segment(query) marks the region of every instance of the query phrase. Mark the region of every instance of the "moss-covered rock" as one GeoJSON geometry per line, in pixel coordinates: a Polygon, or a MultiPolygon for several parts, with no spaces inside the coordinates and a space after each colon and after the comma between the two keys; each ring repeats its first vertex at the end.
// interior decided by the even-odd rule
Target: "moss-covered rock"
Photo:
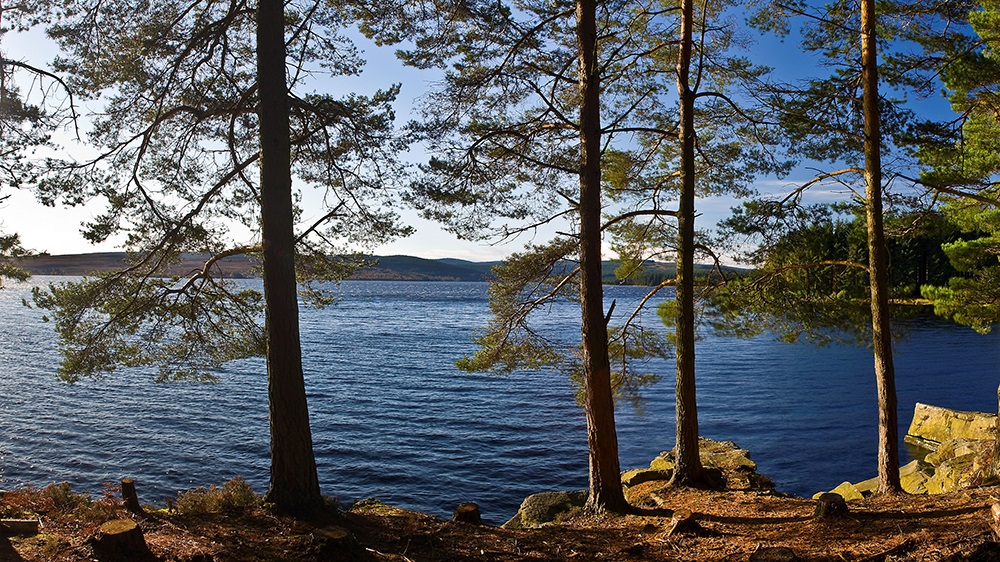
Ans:
{"type": "Polygon", "coordinates": [[[851,501],[863,499],[865,496],[855,485],[849,482],[845,481],[832,490],[831,493],[840,495],[846,501],[851,501]]]}
{"type": "Polygon", "coordinates": [[[575,491],[571,492],[545,492],[534,494],[525,498],[515,516],[503,525],[503,528],[511,528],[534,527],[556,520],[559,516],[576,508],[583,507],[587,499],[588,492],[584,491],[575,491]]]}
{"type": "Polygon", "coordinates": [[[627,488],[641,484],[646,482],[662,480],[670,480],[672,476],[672,470],[662,470],[650,468],[638,468],[623,472],[621,478],[623,486],[627,488]]]}
{"type": "Polygon", "coordinates": [[[933,474],[933,467],[919,460],[914,460],[900,468],[900,479],[903,490],[908,493],[916,495],[929,493],[925,484],[933,474]]]}
{"type": "Polygon", "coordinates": [[[972,470],[975,464],[977,453],[970,453],[945,460],[935,467],[934,475],[929,478],[925,485],[929,493],[933,494],[950,492],[968,486],[972,481],[972,470]]]}
{"type": "Polygon", "coordinates": [[[905,437],[906,442],[934,451],[944,442],[954,439],[962,439],[970,441],[996,440],[996,415],[987,413],[960,411],[925,404],[916,403],[913,419],[905,437]]]}
{"type": "Polygon", "coordinates": [[[876,477],[854,484],[854,487],[860,492],[863,497],[868,497],[874,494],[878,488],[878,478],[876,477]]]}
{"type": "MultiPolygon", "coordinates": [[[[714,487],[733,489],[774,490],[774,484],[768,477],[756,473],[757,465],[750,458],[748,451],[741,448],[732,441],[716,441],[703,437],[699,439],[699,454],[701,463],[706,470],[706,477],[714,487]]],[[[650,470],[672,473],[675,462],[675,450],[661,453],[650,462],[650,470]]]]}
{"type": "MultiPolygon", "coordinates": [[[[1000,478],[992,461],[997,444],[996,425],[996,416],[992,414],[961,411],[916,403],[914,417],[905,440],[930,451],[923,460],[915,460],[900,468],[900,482],[904,491],[911,494],[938,494],[997,482],[1000,478]]],[[[869,496],[877,490],[877,479],[873,478],[856,484],[845,482],[833,490],[849,501],[869,496]]]]}
{"type": "MultiPolygon", "coordinates": [[[[756,463],[750,459],[749,452],[741,448],[732,441],[716,441],[703,437],[699,437],[699,456],[703,466],[722,469],[723,471],[730,470],[756,471],[757,467],[756,463]]],[[[650,469],[663,470],[672,470],[674,466],[675,450],[660,453],[650,464],[650,469]]]]}
{"type": "Polygon", "coordinates": [[[672,450],[667,452],[662,452],[650,462],[650,469],[662,471],[672,471],[675,465],[674,460],[674,452],[672,450]]]}
{"type": "Polygon", "coordinates": [[[955,439],[949,439],[941,443],[937,449],[926,455],[924,461],[936,467],[950,459],[963,456],[974,453],[979,454],[994,446],[993,441],[985,441],[971,440],[964,438],[959,438],[955,439]]]}

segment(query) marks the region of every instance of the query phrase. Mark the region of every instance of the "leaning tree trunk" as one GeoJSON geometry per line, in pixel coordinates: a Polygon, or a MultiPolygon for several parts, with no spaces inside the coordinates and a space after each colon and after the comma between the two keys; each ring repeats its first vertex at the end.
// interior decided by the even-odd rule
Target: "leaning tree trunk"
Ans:
{"type": "Polygon", "coordinates": [[[585,376],[585,405],[588,433],[589,469],[589,491],[588,506],[595,510],[621,512],[627,508],[621,484],[607,338],[607,328],[603,306],[601,239],[601,181],[600,84],[596,45],[596,0],[577,0],[579,64],[581,159],[580,182],[580,242],[582,334],[585,376]]]}
{"type": "Polygon", "coordinates": [[[884,234],[881,183],[881,139],[875,25],[874,0],[861,0],[861,15],[862,71],[866,200],[873,337],[873,349],[877,387],[879,419],[878,434],[878,492],[883,493],[895,493],[901,491],[899,468],[897,404],[894,374],[888,294],[888,253],[884,234]]]}
{"type": "Polygon", "coordinates": [[[304,382],[299,334],[297,289],[294,265],[295,245],[291,187],[289,107],[285,70],[284,12],[282,0],[259,0],[257,19],[257,42],[258,82],[260,95],[259,120],[261,151],[261,200],[264,289],[265,293],[268,387],[271,447],[271,477],[267,500],[288,511],[297,512],[314,510],[322,504],[312,444],[304,382]]]}
{"type": "Polygon", "coordinates": [[[690,485],[701,479],[701,464],[699,455],[695,373],[694,294],[693,278],[695,201],[695,138],[693,110],[695,97],[689,81],[693,42],[693,0],[682,0],[681,38],[677,67],[677,84],[680,103],[681,185],[679,197],[676,266],[676,416],[676,443],[675,464],[672,483],[680,486],[690,485]]]}

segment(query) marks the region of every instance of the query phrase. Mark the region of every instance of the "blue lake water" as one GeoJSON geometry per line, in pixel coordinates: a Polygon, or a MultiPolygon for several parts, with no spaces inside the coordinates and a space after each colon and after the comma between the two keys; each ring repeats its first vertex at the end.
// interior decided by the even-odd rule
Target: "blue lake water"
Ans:
{"type": "MultiPolygon", "coordinates": [[[[368,497],[446,517],[462,501],[479,502],[486,519],[497,524],[512,515],[524,496],[538,491],[586,488],[587,457],[583,415],[574,402],[567,377],[553,372],[525,372],[504,376],[460,373],[453,362],[476,349],[470,340],[488,318],[484,283],[346,282],[338,289],[344,300],[328,310],[302,310],[303,349],[318,470],[323,492],[346,501],[368,497]]],[[[69,480],[79,490],[100,490],[103,483],[133,476],[142,501],[160,503],[180,490],[242,476],[261,491],[267,487],[268,451],[266,376],[262,359],[229,364],[219,385],[152,384],[149,371],[124,371],[101,380],[68,385],[57,381],[58,341],[38,311],[20,306],[29,286],[12,284],[0,292],[0,489],[69,480]]],[[[875,385],[870,351],[847,346],[817,347],[779,343],[768,337],[740,340],[705,336],[697,350],[700,433],[714,439],[730,439],[750,450],[761,472],[772,477],[782,491],[802,495],[874,476],[876,449],[875,385]]],[[[966,410],[996,411],[1000,376],[1000,332],[984,336],[927,315],[907,322],[908,338],[895,345],[901,436],[917,401],[966,410]]],[[[643,466],[674,442],[672,361],[657,361],[647,366],[665,379],[647,392],[645,414],[622,405],[617,416],[622,468],[643,466]]],[[[545,329],[577,338],[578,308],[566,302],[539,318],[545,329]]],[[[643,287],[606,287],[607,299],[617,298],[619,313],[643,296],[643,287]]],[[[31,283],[46,283],[53,278],[38,277],[31,283]]]]}

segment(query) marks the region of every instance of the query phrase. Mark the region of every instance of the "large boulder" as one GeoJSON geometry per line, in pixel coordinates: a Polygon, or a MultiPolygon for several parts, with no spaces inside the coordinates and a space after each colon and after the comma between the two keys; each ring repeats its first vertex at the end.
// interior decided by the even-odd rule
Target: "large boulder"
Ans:
{"type": "Polygon", "coordinates": [[[944,442],[954,439],[962,439],[970,441],[987,441],[996,439],[996,415],[987,413],[961,411],[924,404],[918,402],[915,406],[914,416],[904,440],[908,443],[934,451],[944,442]]]}
{"type": "Polygon", "coordinates": [[[925,483],[928,493],[934,494],[950,492],[962,488],[967,487],[972,484],[971,478],[977,457],[977,453],[969,453],[964,455],[947,459],[935,467],[934,475],[925,483]]]}
{"type": "Polygon", "coordinates": [[[572,492],[544,492],[531,495],[524,500],[515,516],[504,524],[503,528],[513,528],[534,527],[554,521],[560,516],[576,508],[583,507],[587,499],[588,491],[574,491],[572,492]]]}
{"type": "MultiPolygon", "coordinates": [[[[993,414],[955,410],[916,403],[913,420],[904,441],[929,450],[923,460],[915,460],[900,468],[900,480],[904,491],[913,494],[933,494],[949,492],[959,489],[990,484],[999,481],[1000,477],[992,460],[997,442],[996,424],[997,416],[993,414]]],[[[877,490],[878,481],[874,478],[855,484],[845,482],[833,490],[849,501],[867,497],[877,490]]]]}

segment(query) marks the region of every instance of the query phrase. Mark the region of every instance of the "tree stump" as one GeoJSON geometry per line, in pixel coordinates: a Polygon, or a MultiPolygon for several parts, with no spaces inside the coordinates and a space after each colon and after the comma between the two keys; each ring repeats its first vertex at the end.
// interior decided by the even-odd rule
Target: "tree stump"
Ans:
{"type": "Polygon", "coordinates": [[[145,512],[138,500],[134,480],[130,478],[123,478],[121,481],[121,492],[126,510],[137,515],[146,516],[145,512]]]}
{"type": "Polygon", "coordinates": [[[820,495],[817,500],[817,504],[813,516],[814,519],[823,519],[839,517],[849,514],[849,511],[846,502],[843,497],[839,494],[828,492],[820,495]]]}
{"type": "Polygon", "coordinates": [[[110,521],[101,525],[97,533],[90,541],[97,558],[103,562],[123,562],[148,559],[152,556],[141,530],[134,521],[127,519],[120,519],[110,521]]]}
{"type": "Polygon", "coordinates": [[[452,521],[469,523],[477,525],[483,524],[482,522],[480,510],[477,504],[472,502],[466,502],[457,506],[454,511],[452,521]]]}
{"type": "Polygon", "coordinates": [[[313,533],[316,551],[323,559],[336,560],[344,560],[367,559],[364,552],[349,531],[336,525],[331,525],[315,529],[313,533]]]}

